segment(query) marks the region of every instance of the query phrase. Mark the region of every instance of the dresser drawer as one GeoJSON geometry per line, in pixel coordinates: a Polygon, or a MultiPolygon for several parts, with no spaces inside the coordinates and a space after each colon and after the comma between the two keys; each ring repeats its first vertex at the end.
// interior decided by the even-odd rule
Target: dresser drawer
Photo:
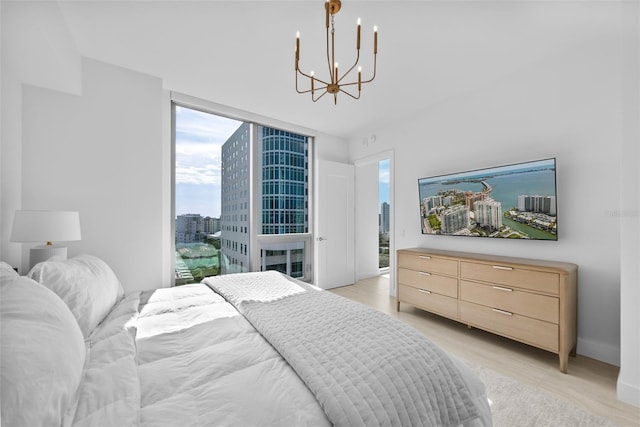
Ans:
{"type": "Polygon", "coordinates": [[[453,259],[441,258],[427,254],[409,253],[398,253],[398,267],[419,271],[444,274],[455,276],[458,276],[458,261],[453,259]]]}
{"type": "Polygon", "coordinates": [[[525,316],[553,323],[559,323],[559,298],[526,292],[504,286],[490,285],[483,284],[461,280],[460,285],[460,298],[466,301],[519,314],[525,316]]]}
{"type": "Polygon", "coordinates": [[[558,325],[551,323],[515,314],[510,314],[508,311],[500,312],[488,307],[471,303],[464,301],[460,301],[459,305],[460,313],[460,321],[511,338],[555,352],[559,351],[558,325]]]}
{"type": "Polygon", "coordinates": [[[422,291],[413,287],[400,284],[398,287],[398,300],[435,313],[455,319],[458,317],[458,299],[448,297],[434,293],[430,293],[427,291],[422,291]]]}
{"type": "Polygon", "coordinates": [[[484,264],[465,261],[461,261],[460,266],[461,278],[482,281],[538,291],[553,294],[559,294],[560,278],[558,273],[535,270],[531,270],[506,264],[484,264]]]}
{"type": "Polygon", "coordinates": [[[398,283],[416,288],[419,288],[454,298],[458,298],[458,279],[453,277],[444,276],[431,273],[400,268],[398,271],[398,283]]]}

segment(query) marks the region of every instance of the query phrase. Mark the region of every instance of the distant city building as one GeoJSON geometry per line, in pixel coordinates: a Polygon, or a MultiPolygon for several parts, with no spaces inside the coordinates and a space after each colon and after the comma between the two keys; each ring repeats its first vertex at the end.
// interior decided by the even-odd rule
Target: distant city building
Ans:
{"type": "Polygon", "coordinates": [[[441,230],[443,234],[453,234],[469,226],[469,207],[462,205],[457,205],[444,212],[441,217],[441,230]]]}
{"type": "Polygon", "coordinates": [[[380,231],[383,235],[389,233],[390,229],[390,205],[386,202],[382,202],[380,210],[381,211],[380,218],[380,231]]]}
{"type": "Polygon", "coordinates": [[[246,271],[249,269],[250,239],[249,229],[250,223],[249,211],[250,199],[250,175],[249,171],[250,143],[250,123],[243,123],[227,140],[222,147],[221,200],[222,198],[220,223],[221,249],[224,256],[221,265],[221,274],[246,271]]]}
{"type": "Polygon", "coordinates": [[[175,231],[176,229],[175,239],[176,243],[192,243],[205,241],[207,237],[220,231],[220,218],[204,217],[204,218],[199,214],[185,214],[176,216],[175,225],[175,231]]]}
{"type": "Polygon", "coordinates": [[[474,208],[476,202],[484,200],[484,194],[480,192],[466,192],[465,195],[465,204],[471,211],[475,210],[475,206],[474,208]]]}
{"type": "Polygon", "coordinates": [[[221,230],[220,218],[216,218],[208,217],[203,218],[204,233],[208,234],[214,234],[221,230]]]}
{"type": "Polygon", "coordinates": [[[426,213],[430,212],[437,207],[443,206],[445,207],[453,205],[453,197],[449,196],[432,196],[427,198],[423,199],[423,203],[426,213]]]}
{"type": "Polygon", "coordinates": [[[476,224],[482,227],[488,227],[497,230],[502,227],[502,207],[500,202],[493,200],[483,200],[474,202],[474,212],[476,224]]]}
{"type": "Polygon", "coordinates": [[[202,216],[198,214],[186,214],[182,215],[177,215],[175,222],[175,228],[176,232],[175,239],[176,243],[190,243],[203,241],[206,235],[204,227],[204,222],[202,216]]]}
{"type": "Polygon", "coordinates": [[[544,213],[548,215],[555,216],[556,214],[556,200],[555,196],[526,195],[518,195],[518,210],[528,212],[544,213]]]}

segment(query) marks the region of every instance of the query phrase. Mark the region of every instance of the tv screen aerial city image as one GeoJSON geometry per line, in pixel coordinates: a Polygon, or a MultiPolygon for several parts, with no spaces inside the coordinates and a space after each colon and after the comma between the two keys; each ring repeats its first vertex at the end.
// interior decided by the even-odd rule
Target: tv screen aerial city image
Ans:
{"type": "Polygon", "coordinates": [[[556,169],[555,158],[547,159],[418,179],[419,189],[421,229],[423,234],[522,239],[557,240],[556,169]]]}

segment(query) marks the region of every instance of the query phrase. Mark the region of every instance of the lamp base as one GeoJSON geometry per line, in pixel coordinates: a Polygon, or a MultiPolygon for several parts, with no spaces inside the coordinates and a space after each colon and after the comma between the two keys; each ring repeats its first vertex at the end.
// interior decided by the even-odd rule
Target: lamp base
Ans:
{"type": "Polygon", "coordinates": [[[52,245],[40,245],[30,249],[30,262],[29,269],[33,268],[37,263],[41,262],[46,261],[54,257],[58,260],[67,260],[67,247],[63,247],[52,245]]]}

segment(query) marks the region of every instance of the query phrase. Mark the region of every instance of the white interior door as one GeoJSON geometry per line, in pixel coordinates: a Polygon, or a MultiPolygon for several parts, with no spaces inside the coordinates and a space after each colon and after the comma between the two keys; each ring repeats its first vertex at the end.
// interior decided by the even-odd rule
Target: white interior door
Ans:
{"type": "Polygon", "coordinates": [[[355,164],[355,202],[355,214],[357,218],[355,246],[356,274],[356,280],[378,276],[380,271],[379,264],[379,161],[376,159],[369,161],[355,164]]]}
{"type": "Polygon", "coordinates": [[[315,281],[316,286],[326,289],[353,284],[355,279],[354,244],[355,237],[354,226],[355,222],[354,213],[354,195],[355,169],[353,165],[321,160],[318,163],[318,173],[317,226],[315,238],[316,270],[315,281]]]}

